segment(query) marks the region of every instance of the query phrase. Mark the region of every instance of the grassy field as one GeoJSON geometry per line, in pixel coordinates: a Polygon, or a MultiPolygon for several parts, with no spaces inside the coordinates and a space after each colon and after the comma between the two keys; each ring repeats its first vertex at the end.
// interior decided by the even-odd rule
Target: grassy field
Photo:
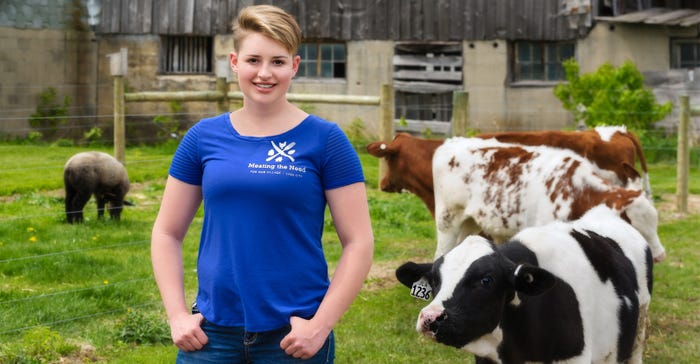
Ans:
{"type": "MultiPolygon", "coordinates": [[[[121,222],[97,221],[94,201],[89,202],[85,212],[87,222],[78,226],[66,225],[63,210],[62,167],[69,156],[85,149],[77,148],[0,145],[0,332],[0,363],[90,362],[123,363],[172,363],[175,355],[150,267],[149,240],[173,147],[127,149],[126,157],[132,188],[127,198],[135,204],[123,212],[121,222]]],[[[387,194],[377,190],[377,160],[361,153],[369,188],[368,194],[376,242],[374,266],[363,291],[337,327],[337,363],[401,363],[424,362],[437,363],[472,362],[471,355],[420,338],[414,329],[416,315],[424,303],[412,299],[394,277],[394,269],[406,259],[428,260],[435,247],[433,221],[421,201],[411,194],[387,194]]],[[[646,363],[700,363],[700,236],[696,235],[700,224],[700,211],[697,202],[700,191],[700,169],[691,169],[692,214],[683,217],[674,212],[675,165],[651,165],[651,179],[661,218],[659,234],[668,251],[669,259],[655,267],[655,286],[651,308],[651,324],[645,358],[646,363]]],[[[186,281],[188,298],[193,298],[196,289],[195,262],[201,214],[196,219],[185,241],[186,281]]],[[[332,267],[341,252],[330,221],[326,226],[324,245],[332,267]]]]}

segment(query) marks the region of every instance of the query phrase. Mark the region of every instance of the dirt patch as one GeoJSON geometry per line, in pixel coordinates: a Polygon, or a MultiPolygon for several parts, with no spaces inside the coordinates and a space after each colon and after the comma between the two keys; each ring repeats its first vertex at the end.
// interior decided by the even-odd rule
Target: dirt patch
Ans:
{"type": "Polygon", "coordinates": [[[395,271],[404,261],[374,261],[364,285],[364,290],[371,291],[379,290],[385,288],[389,288],[399,284],[398,280],[395,277],[395,271]]]}
{"type": "MultiPolygon", "coordinates": [[[[660,222],[676,220],[684,217],[685,215],[679,212],[677,206],[677,198],[675,194],[665,194],[661,196],[661,201],[656,201],[655,206],[659,215],[660,222]]],[[[700,214],[700,195],[689,195],[688,200],[688,214],[700,214]]]]}

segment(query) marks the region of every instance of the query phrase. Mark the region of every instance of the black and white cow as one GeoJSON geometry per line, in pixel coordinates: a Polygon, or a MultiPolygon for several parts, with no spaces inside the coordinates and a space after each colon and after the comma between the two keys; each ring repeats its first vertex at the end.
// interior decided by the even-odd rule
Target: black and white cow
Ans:
{"type": "Polygon", "coordinates": [[[601,206],[592,209],[578,220],[567,222],[553,222],[543,226],[526,228],[503,245],[496,245],[480,236],[470,236],[452,250],[431,264],[404,263],[395,273],[400,282],[409,287],[434,290],[435,296],[431,303],[420,311],[416,330],[440,343],[463,349],[476,355],[478,363],[512,363],[565,361],[569,363],[640,363],[642,359],[648,306],[651,298],[653,264],[650,249],[642,235],[607,207],[601,206]]]}

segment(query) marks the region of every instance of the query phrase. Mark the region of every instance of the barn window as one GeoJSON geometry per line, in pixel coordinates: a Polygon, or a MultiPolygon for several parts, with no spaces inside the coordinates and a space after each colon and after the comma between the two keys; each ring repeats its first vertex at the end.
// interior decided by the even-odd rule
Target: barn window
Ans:
{"type": "Polygon", "coordinates": [[[159,65],[159,72],[163,74],[208,74],[213,72],[212,65],[213,42],[212,37],[206,36],[163,36],[161,39],[161,45],[159,65]]]}
{"type": "Polygon", "coordinates": [[[557,81],[566,79],[563,67],[563,61],[573,57],[575,48],[574,43],[566,42],[517,42],[514,48],[515,53],[514,60],[513,81],[557,81]]]}
{"type": "Polygon", "coordinates": [[[395,45],[393,61],[393,81],[395,93],[395,114],[400,120],[395,130],[423,133],[427,130],[439,134],[445,134],[449,130],[452,113],[452,100],[454,91],[462,90],[463,68],[462,48],[461,43],[451,42],[399,42],[395,45]]]}
{"type": "Polygon", "coordinates": [[[303,43],[299,49],[299,55],[301,59],[299,70],[297,73],[297,77],[316,78],[345,78],[346,74],[346,54],[345,45],[341,43],[303,43]]]}
{"type": "Polygon", "coordinates": [[[671,56],[672,68],[690,69],[700,67],[700,40],[695,39],[691,40],[673,40],[671,47],[671,56]]]}

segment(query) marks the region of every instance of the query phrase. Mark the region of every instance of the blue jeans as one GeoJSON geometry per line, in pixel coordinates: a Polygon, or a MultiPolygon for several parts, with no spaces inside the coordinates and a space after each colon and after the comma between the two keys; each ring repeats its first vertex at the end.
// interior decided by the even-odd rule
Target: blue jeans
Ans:
{"type": "Polygon", "coordinates": [[[177,357],[176,364],[210,363],[215,364],[233,363],[244,364],[256,364],[301,363],[308,364],[333,363],[335,350],[334,335],[332,331],[326,342],[314,357],[306,360],[298,359],[288,355],[280,348],[280,342],[291,330],[290,325],[278,330],[263,332],[247,332],[243,327],[227,327],[215,325],[204,320],[202,324],[202,328],[208,338],[208,342],[201,350],[189,352],[179,351],[177,357]]]}

